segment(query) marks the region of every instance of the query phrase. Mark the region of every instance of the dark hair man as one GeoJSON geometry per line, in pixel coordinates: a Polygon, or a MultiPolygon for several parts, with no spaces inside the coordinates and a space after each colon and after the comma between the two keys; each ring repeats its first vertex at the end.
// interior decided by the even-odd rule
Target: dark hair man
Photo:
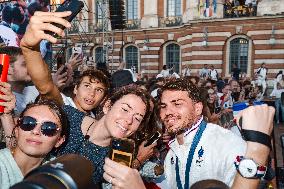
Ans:
{"type": "MultiPolygon", "coordinates": [[[[261,156],[257,151],[256,154],[248,153],[253,142],[246,141],[229,131],[217,125],[206,122],[202,115],[203,106],[201,100],[199,89],[191,82],[178,79],[170,82],[163,86],[159,95],[160,99],[159,102],[160,106],[159,110],[160,118],[165,126],[168,133],[175,135],[175,139],[169,142],[170,149],[164,162],[166,178],[170,187],[168,188],[188,188],[194,183],[201,180],[210,179],[215,179],[223,181],[227,185],[232,186],[237,171],[234,165],[237,156],[243,156],[246,158],[253,158],[255,162],[261,165],[266,164],[262,160],[257,158],[261,156]]],[[[251,113],[251,115],[257,112],[258,116],[263,116],[269,122],[267,126],[257,120],[257,116],[246,117],[246,129],[260,131],[264,133],[269,133],[268,129],[261,130],[260,123],[263,127],[270,128],[272,122],[268,113],[274,115],[274,109],[265,106],[254,109],[254,107],[248,109],[246,115],[251,113]]],[[[264,150],[268,155],[269,148],[263,145],[264,150]]],[[[258,182],[259,181],[252,181],[251,185],[258,182]]],[[[262,145],[257,143],[261,148],[262,145]]],[[[263,177],[264,172],[261,172],[263,177]]],[[[249,178],[255,178],[251,176],[249,178]]]]}

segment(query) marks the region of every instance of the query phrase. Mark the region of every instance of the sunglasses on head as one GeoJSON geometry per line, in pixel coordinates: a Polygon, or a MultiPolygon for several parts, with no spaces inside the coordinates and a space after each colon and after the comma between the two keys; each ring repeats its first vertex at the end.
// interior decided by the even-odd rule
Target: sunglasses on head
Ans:
{"type": "Polygon", "coordinates": [[[30,116],[24,116],[18,120],[18,124],[21,129],[25,131],[30,131],[34,129],[37,125],[38,124],[40,124],[41,128],[41,132],[43,135],[51,137],[56,135],[59,130],[60,132],[60,128],[58,127],[56,123],[50,121],[40,122],[39,122],[34,118],[30,116]]]}

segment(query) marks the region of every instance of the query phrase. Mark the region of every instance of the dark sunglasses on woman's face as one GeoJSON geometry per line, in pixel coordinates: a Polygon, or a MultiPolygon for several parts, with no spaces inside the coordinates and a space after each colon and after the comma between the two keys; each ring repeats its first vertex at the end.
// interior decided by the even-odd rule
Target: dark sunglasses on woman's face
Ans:
{"type": "Polygon", "coordinates": [[[46,136],[50,137],[55,136],[60,129],[57,125],[56,123],[50,121],[40,122],[39,122],[34,118],[30,116],[24,116],[18,120],[18,125],[22,130],[26,131],[30,131],[34,129],[37,125],[38,124],[40,124],[41,128],[41,133],[46,136]]]}

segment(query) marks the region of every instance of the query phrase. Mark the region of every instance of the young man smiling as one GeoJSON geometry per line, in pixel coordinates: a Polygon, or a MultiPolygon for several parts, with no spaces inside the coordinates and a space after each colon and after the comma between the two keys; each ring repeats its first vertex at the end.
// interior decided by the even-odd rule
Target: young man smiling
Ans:
{"type": "MultiPolygon", "coordinates": [[[[188,188],[194,183],[201,180],[210,179],[214,179],[222,181],[231,187],[233,184],[237,171],[234,164],[237,156],[244,156],[246,158],[253,158],[255,162],[260,165],[264,165],[269,152],[269,148],[262,144],[244,140],[231,132],[217,125],[206,122],[202,115],[203,106],[201,102],[200,91],[195,85],[188,81],[179,79],[169,82],[162,87],[159,96],[159,102],[160,106],[159,111],[161,120],[164,124],[168,133],[175,135],[175,139],[169,142],[170,149],[164,162],[166,179],[170,189],[173,188],[183,189],[188,188]],[[266,155],[264,159],[262,155],[266,155]]],[[[268,135],[271,133],[271,118],[274,113],[274,109],[266,107],[258,107],[254,110],[248,109],[248,114],[252,112],[260,116],[265,120],[259,121],[255,115],[247,116],[243,120],[243,129],[258,131],[268,135]]],[[[258,174],[258,178],[252,179],[244,179],[243,182],[249,186],[257,185],[260,177],[258,174]]]]}

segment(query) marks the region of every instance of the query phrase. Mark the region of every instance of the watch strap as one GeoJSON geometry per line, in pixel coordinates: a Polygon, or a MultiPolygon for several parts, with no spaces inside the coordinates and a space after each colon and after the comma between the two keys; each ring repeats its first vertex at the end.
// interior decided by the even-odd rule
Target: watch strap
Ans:
{"type": "Polygon", "coordinates": [[[264,133],[257,131],[251,130],[247,130],[243,129],[242,131],[242,135],[245,140],[248,141],[260,143],[267,146],[271,149],[272,149],[271,142],[271,137],[268,135],[264,133]]]}

